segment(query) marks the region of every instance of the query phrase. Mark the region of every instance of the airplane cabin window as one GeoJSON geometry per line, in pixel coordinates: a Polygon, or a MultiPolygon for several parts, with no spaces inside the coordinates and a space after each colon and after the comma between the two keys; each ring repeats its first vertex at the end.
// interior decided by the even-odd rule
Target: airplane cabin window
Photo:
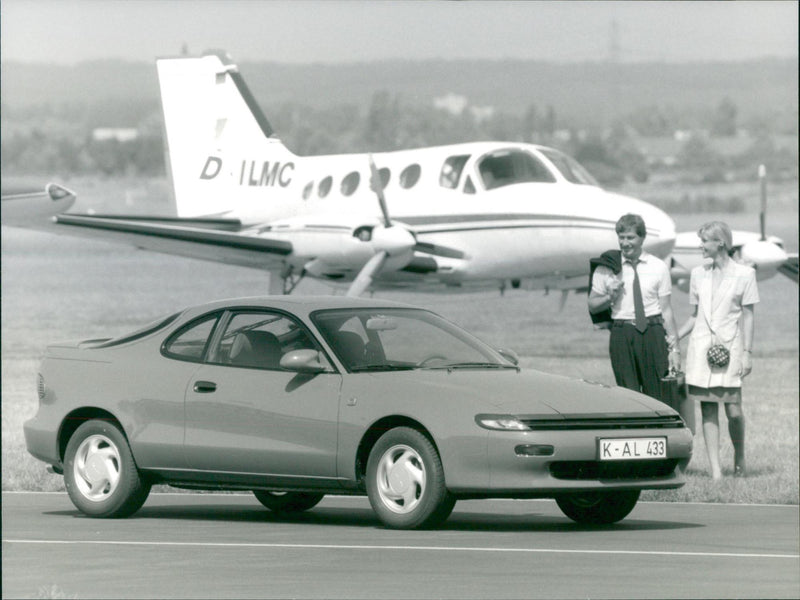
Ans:
{"type": "Polygon", "coordinates": [[[408,189],[414,186],[419,180],[421,173],[421,169],[419,164],[414,163],[405,167],[401,173],[399,179],[400,186],[404,189],[408,189]]]}
{"type": "Polygon", "coordinates": [[[309,181],[306,185],[303,190],[302,195],[303,200],[308,200],[311,195],[313,188],[314,181],[309,181]]]}
{"type": "Polygon", "coordinates": [[[318,196],[321,198],[325,198],[329,193],[331,189],[332,185],[332,176],[327,176],[320,181],[318,188],[318,196]]]}
{"type": "Polygon", "coordinates": [[[389,168],[384,167],[377,170],[380,178],[382,189],[384,189],[388,186],[391,176],[391,172],[389,168]]]}
{"type": "Polygon", "coordinates": [[[449,157],[444,162],[440,175],[439,183],[443,187],[451,189],[455,189],[458,185],[459,180],[465,164],[471,155],[458,155],[449,157]]]}
{"type": "Polygon", "coordinates": [[[515,150],[505,150],[487,155],[480,162],[478,169],[486,191],[512,184],[527,182],[544,182],[551,183],[557,180],[542,162],[528,152],[515,150]]]}
{"type": "Polygon", "coordinates": [[[353,194],[359,186],[360,180],[360,173],[354,171],[345,176],[341,183],[341,193],[345,196],[349,196],[353,194]]]}
{"type": "Polygon", "coordinates": [[[579,163],[574,158],[553,149],[540,150],[550,162],[551,161],[563,176],[569,181],[573,183],[587,185],[599,186],[599,184],[593,176],[579,163]]]}

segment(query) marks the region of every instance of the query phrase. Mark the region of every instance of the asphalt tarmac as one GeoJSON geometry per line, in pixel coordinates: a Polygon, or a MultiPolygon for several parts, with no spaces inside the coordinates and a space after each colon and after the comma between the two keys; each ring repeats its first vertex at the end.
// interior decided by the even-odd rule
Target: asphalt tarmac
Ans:
{"type": "Polygon", "coordinates": [[[250,494],[152,494],[142,509],[131,518],[120,520],[88,519],[77,511],[64,493],[2,493],[2,598],[58,597],[77,598],[689,598],[800,598],[799,512],[797,506],[694,504],[642,502],[620,524],[594,528],[577,525],[562,515],[553,501],[462,501],[440,529],[425,531],[397,531],[385,529],[373,514],[365,497],[327,497],[312,511],[284,520],[265,510],[250,494]]]}

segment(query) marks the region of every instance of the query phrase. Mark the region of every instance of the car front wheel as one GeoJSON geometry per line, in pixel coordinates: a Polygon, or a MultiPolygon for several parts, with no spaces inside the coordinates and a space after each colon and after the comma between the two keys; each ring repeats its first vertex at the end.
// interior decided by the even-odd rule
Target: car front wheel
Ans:
{"type": "Polygon", "coordinates": [[[276,513],[293,513],[302,512],[310,509],[317,505],[323,498],[325,494],[300,492],[274,492],[270,491],[254,490],[253,492],[256,498],[267,508],[276,513]]]}
{"type": "Polygon", "coordinates": [[[630,490],[632,491],[592,492],[566,494],[556,498],[557,505],[567,517],[579,523],[590,524],[609,524],[617,522],[626,517],[634,508],[640,495],[640,490],[630,490]]]}
{"type": "Polygon", "coordinates": [[[387,432],[378,440],[370,453],[367,465],[366,487],[371,506],[385,525],[399,529],[410,529],[436,526],[451,514],[456,498],[446,490],[443,468],[438,452],[430,440],[418,431],[407,427],[398,427],[387,432]]]}
{"type": "Polygon", "coordinates": [[[137,468],[126,438],[117,426],[106,421],[92,420],[79,426],[68,442],[65,455],[64,472],[65,487],[74,505],[82,512],[91,517],[108,518],[120,518],[129,516],[137,511],[144,503],[150,491],[150,483],[142,478],[137,468]]]}

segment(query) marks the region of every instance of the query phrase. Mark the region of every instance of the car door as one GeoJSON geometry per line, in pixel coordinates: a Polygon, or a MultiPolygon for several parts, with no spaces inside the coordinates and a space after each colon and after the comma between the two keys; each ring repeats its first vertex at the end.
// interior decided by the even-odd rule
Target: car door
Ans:
{"type": "Polygon", "coordinates": [[[302,478],[335,478],[339,403],[341,376],[331,367],[319,374],[302,374],[285,370],[279,366],[280,356],[292,350],[319,347],[307,329],[288,315],[260,310],[251,309],[230,312],[224,320],[203,365],[193,375],[187,387],[185,403],[185,454],[190,468],[201,471],[225,473],[244,478],[251,474],[279,479],[285,483],[302,485],[302,478]]]}

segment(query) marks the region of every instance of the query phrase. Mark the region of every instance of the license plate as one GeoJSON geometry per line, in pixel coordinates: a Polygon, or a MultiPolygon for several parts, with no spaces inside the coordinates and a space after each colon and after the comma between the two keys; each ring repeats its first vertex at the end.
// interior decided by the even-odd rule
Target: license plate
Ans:
{"type": "Polygon", "coordinates": [[[654,438],[600,439],[598,444],[599,460],[640,460],[665,458],[667,455],[667,445],[665,436],[654,438]]]}

